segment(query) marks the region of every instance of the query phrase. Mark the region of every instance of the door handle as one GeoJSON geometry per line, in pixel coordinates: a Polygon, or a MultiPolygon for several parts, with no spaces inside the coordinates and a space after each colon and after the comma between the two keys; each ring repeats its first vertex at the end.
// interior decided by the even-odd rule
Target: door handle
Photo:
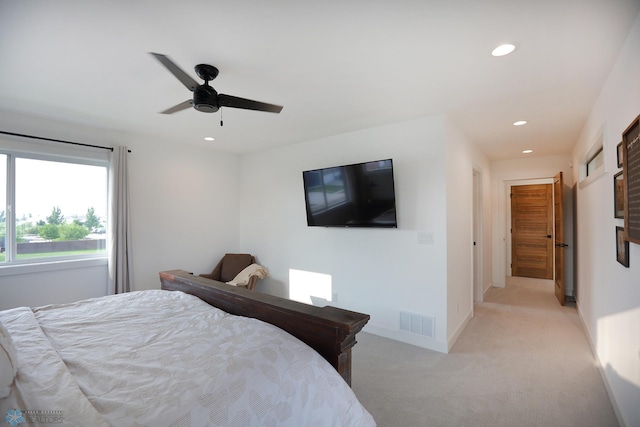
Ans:
{"type": "Polygon", "coordinates": [[[567,247],[570,245],[562,243],[559,243],[554,245],[557,247],[567,247]]]}
{"type": "Polygon", "coordinates": [[[550,235],[546,235],[546,238],[550,239],[551,237],[552,239],[552,235],[548,234],[550,235]]]}

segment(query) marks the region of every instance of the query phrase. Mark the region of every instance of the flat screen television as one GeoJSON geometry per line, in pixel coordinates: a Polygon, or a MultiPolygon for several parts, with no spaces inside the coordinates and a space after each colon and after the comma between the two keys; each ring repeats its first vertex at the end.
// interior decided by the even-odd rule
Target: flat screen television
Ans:
{"type": "Polygon", "coordinates": [[[393,159],[387,159],[355,164],[304,171],[303,178],[306,206],[307,220],[308,226],[339,227],[364,227],[397,228],[393,167],[393,159]]]}

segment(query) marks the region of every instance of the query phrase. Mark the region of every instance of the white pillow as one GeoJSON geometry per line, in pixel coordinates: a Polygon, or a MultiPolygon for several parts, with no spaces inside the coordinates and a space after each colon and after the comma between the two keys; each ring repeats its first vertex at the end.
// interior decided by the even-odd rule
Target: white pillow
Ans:
{"type": "Polygon", "coordinates": [[[17,371],[17,367],[15,363],[15,352],[10,335],[2,323],[0,323],[0,399],[8,397],[11,392],[11,386],[13,383],[17,371]]]}

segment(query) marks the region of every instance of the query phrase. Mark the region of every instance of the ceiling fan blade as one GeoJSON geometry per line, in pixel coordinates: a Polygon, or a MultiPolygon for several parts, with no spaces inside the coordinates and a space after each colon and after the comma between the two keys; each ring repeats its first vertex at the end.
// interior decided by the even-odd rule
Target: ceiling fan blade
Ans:
{"type": "Polygon", "coordinates": [[[187,109],[188,108],[192,107],[193,103],[194,102],[190,99],[161,112],[159,113],[164,114],[170,114],[187,109]]]}
{"type": "Polygon", "coordinates": [[[278,105],[270,104],[251,100],[228,95],[222,94],[218,94],[218,103],[220,107],[227,107],[245,109],[260,111],[270,112],[275,113],[280,113],[283,107],[278,105]]]}
{"type": "Polygon", "coordinates": [[[162,64],[179,80],[183,83],[183,85],[193,92],[199,85],[194,79],[187,74],[166,56],[161,54],[151,52],[149,53],[153,56],[162,64]]]}

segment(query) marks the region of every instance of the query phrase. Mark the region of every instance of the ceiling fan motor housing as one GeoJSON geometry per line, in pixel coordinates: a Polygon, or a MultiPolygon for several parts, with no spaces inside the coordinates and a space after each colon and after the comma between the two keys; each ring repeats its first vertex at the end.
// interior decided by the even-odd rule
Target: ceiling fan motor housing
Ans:
{"type": "Polygon", "coordinates": [[[206,84],[198,87],[194,90],[193,101],[193,107],[197,110],[203,112],[209,113],[213,113],[219,110],[218,102],[217,100],[218,94],[214,88],[206,84]]]}

